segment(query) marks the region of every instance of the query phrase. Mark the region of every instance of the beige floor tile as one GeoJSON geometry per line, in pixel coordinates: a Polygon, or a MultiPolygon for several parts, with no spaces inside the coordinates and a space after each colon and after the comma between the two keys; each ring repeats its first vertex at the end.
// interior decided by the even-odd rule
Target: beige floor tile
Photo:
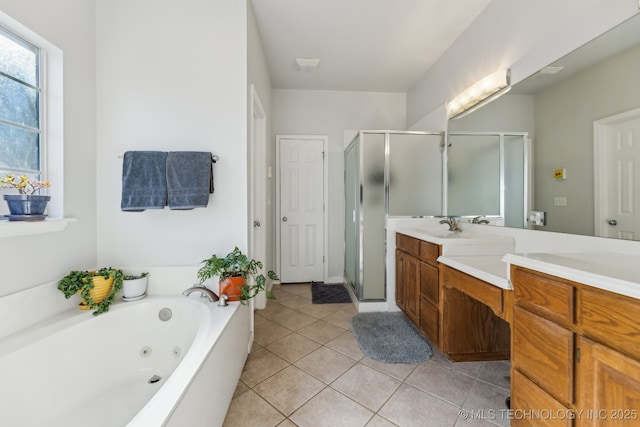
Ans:
{"type": "Polygon", "coordinates": [[[252,387],[274,374],[289,366],[288,362],[276,355],[266,349],[261,349],[250,354],[244,367],[241,377],[241,381],[245,383],[247,386],[252,387]]]}
{"type": "Polygon", "coordinates": [[[301,369],[327,384],[332,382],[341,375],[353,366],[357,361],[329,348],[323,346],[296,362],[295,365],[301,369]]]}
{"type": "Polygon", "coordinates": [[[278,427],[297,427],[294,423],[287,418],[282,423],[278,424],[278,427]]]}
{"type": "Polygon", "coordinates": [[[321,344],[324,344],[332,339],[345,332],[345,329],[339,327],[329,323],[322,320],[318,320],[313,323],[297,331],[301,334],[321,344]]]}
{"type": "Polygon", "coordinates": [[[294,310],[289,313],[281,313],[274,316],[271,320],[277,323],[286,328],[296,331],[304,327],[309,325],[317,320],[316,318],[294,310]]]}
{"type": "Polygon", "coordinates": [[[311,299],[311,286],[308,282],[304,284],[289,284],[281,285],[281,290],[289,293],[297,295],[303,297],[308,298],[309,302],[311,299]]]}
{"type": "Polygon", "coordinates": [[[468,397],[463,406],[463,409],[473,411],[481,411],[488,414],[495,414],[494,419],[489,420],[493,423],[502,426],[509,426],[508,412],[505,403],[505,399],[509,396],[510,392],[502,388],[480,381],[476,381],[471,389],[468,397]]]}
{"type": "Polygon", "coordinates": [[[367,427],[397,427],[397,425],[386,419],[376,414],[366,426],[367,427]]]}
{"type": "Polygon", "coordinates": [[[456,422],[455,427],[497,427],[491,420],[495,421],[497,415],[493,414],[488,414],[465,412],[461,412],[461,414],[456,422]]]}
{"type": "Polygon", "coordinates": [[[280,305],[281,304],[295,310],[300,310],[300,308],[309,304],[310,300],[309,298],[302,297],[297,295],[291,294],[291,296],[284,299],[280,301],[280,305]]]}
{"type": "Polygon", "coordinates": [[[445,367],[436,363],[422,363],[408,377],[405,382],[428,393],[432,394],[454,405],[461,409],[474,383],[474,378],[454,370],[445,367]]]}
{"type": "Polygon", "coordinates": [[[235,398],[249,390],[251,389],[246,385],[246,384],[239,380],[235,390],[232,398],[235,398]]]}
{"type": "Polygon", "coordinates": [[[223,426],[228,427],[253,427],[257,426],[266,427],[277,426],[283,421],[285,417],[268,403],[253,391],[251,390],[232,400],[231,404],[227,413],[223,426]]]}
{"type": "Polygon", "coordinates": [[[346,330],[350,330],[350,321],[354,314],[349,309],[349,311],[342,309],[333,313],[323,318],[324,321],[331,323],[346,330]]]}
{"type": "Polygon", "coordinates": [[[351,398],[362,405],[375,412],[378,410],[397,389],[402,382],[368,366],[358,363],[348,371],[331,384],[331,387],[351,398]]]}
{"type": "Polygon", "coordinates": [[[316,318],[322,319],[336,312],[341,310],[342,304],[317,304],[309,303],[309,304],[299,307],[298,310],[316,318]]]}
{"type": "Polygon", "coordinates": [[[253,390],[266,400],[277,409],[286,415],[289,415],[319,392],[325,387],[324,383],[314,378],[300,369],[291,365],[258,385],[253,390]]]}
{"type": "Polygon", "coordinates": [[[457,419],[460,410],[457,408],[429,394],[410,386],[403,384],[380,410],[378,414],[400,426],[453,426],[457,419]]]}
{"type": "Polygon", "coordinates": [[[263,347],[286,336],[291,334],[293,331],[279,324],[264,318],[259,319],[259,316],[256,316],[254,342],[263,347]]]}
{"type": "Polygon", "coordinates": [[[364,356],[357,343],[355,338],[351,332],[347,331],[325,344],[326,346],[331,348],[355,360],[361,360],[364,356]]]}
{"type": "Polygon", "coordinates": [[[420,365],[419,363],[414,364],[394,363],[387,363],[373,360],[365,356],[365,357],[359,361],[364,364],[380,371],[400,380],[405,380],[413,371],[416,367],[420,365]]]}
{"type": "Polygon", "coordinates": [[[283,305],[277,300],[269,300],[267,303],[266,308],[261,310],[256,310],[256,317],[262,317],[268,319],[273,319],[275,316],[285,314],[290,314],[294,311],[292,309],[283,305]]]}
{"type": "Polygon", "coordinates": [[[289,417],[298,427],[336,427],[340,426],[349,427],[356,427],[365,426],[372,417],[374,413],[350,399],[330,388],[326,388],[289,417]]]}
{"type": "Polygon", "coordinates": [[[489,362],[484,362],[478,374],[477,379],[506,389],[510,389],[510,365],[509,361],[493,361],[489,362]]]}
{"type": "Polygon", "coordinates": [[[293,363],[317,349],[321,345],[316,342],[297,333],[293,333],[285,337],[268,345],[266,348],[270,351],[281,357],[287,361],[293,363]]]}

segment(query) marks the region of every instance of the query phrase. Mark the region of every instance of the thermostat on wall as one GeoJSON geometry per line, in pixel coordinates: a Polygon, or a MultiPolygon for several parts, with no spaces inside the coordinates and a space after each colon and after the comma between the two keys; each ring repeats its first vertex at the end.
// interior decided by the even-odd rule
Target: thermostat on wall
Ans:
{"type": "Polygon", "coordinates": [[[566,179],[566,169],[555,169],[554,172],[554,179],[558,180],[562,180],[566,179]]]}

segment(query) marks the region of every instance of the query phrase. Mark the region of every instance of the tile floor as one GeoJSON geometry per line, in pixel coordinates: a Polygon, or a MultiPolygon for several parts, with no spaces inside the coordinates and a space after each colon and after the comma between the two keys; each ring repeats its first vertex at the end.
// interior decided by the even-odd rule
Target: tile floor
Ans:
{"type": "Polygon", "coordinates": [[[255,343],[247,361],[224,424],[228,427],[252,426],[257,427],[282,426],[319,427],[398,426],[403,427],[508,426],[509,422],[504,402],[509,393],[509,363],[505,361],[451,363],[435,350],[431,360],[416,364],[387,364],[368,359],[360,350],[350,330],[349,320],[357,312],[352,304],[312,304],[310,284],[276,285],[273,290],[277,300],[269,300],[266,309],[255,311],[255,343]]]}

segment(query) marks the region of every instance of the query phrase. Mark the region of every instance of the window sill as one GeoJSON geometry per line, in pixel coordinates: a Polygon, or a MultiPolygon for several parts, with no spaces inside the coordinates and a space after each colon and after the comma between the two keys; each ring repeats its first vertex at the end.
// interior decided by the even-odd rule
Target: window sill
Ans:
{"type": "Polygon", "coordinates": [[[63,231],[69,223],[77,221],[75,218],[63,218],[59,219],[49,219],[42,221],[36,221],[32,222],[24,221],[0,221],[0,238],[42,234],[46,233],[63,231]]]}

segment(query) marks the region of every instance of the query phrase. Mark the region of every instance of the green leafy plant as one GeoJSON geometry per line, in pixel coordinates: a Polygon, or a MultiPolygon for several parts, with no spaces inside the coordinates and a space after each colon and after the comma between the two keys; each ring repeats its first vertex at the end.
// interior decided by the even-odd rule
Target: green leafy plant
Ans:
{"type": "Polygon", "coordinates": [[[101,268],[96,271],[72,271],[58,282],[58,289],[63,292],[64,296],[68,299],[79,292],[83,301],[90,310],[95,310],[92,315],[96,316],[109,310],[109,306],[113,303],[115,296],[122,288],[122,284],[124,276],[122,270],[110,268],[101,268]],[[101,276],[106,280],[113,278],[113,284],[109,293],[101,302],[94,301],[90,293],[94,286],[93,278],[101,276]]]}
{"type": "MultiPolygon", "coordinates": [[[[208,279],[217,276],[221,282],[230,277],[243,277],[245,280],[245,284],[241,289],[242,294],[240,298],[242,305],[247,300],[256,296],[260,291],[265,290],[266,278],[264,274],[258,274],[263,268],[263,263],[254,259],[250,259],[236,246],[233,251],[229,253],[223,258],[213,255],[209,258],[202,261],[203,265],[198,271],[197,275],[201,284],[208,279]],[[255,284],[253,285],[249,284],[249,277],[254,278],[255,284]]],[[[269,270],[266,274],[272,280],[280,280],[274,271],[269,270]]],[[[266,297],[269,299],[276,299],[271,291],[266,291],[266,297]]]]}

